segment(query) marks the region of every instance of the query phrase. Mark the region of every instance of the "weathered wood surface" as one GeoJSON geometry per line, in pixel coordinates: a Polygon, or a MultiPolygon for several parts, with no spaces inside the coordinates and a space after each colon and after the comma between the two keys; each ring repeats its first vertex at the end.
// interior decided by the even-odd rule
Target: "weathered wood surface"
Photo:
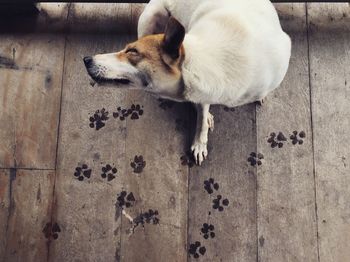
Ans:
{"type": "MultiPolygon", "coordinates": [[[[247,160],[251,152],[256,152],[255,105],[248,105],[234,110],[216,106],[211,109],[214,116],[215,126],[214,132],[209,134],[209,155],[207,160],[199,167],[190,168],[189,187],[189,209],[188,214],[189,218],[188,241],[189,245],[198,241],[207,249],[203,257],[197,249],[201,261],[255,261],[257,256],[256,215],[256,168],[250,165],[247,160]],[[201,231],[204,222],[214,226],[215,237],[206,239],[201,231]],[[215,190],[212,184],[213,193],[209,194],[204,188],[204,180],[208,181],[210,178],[214,179],[214,183],[218,183],[219,189],[215,190]],[[213,201],[219,195],[223,196],[220,205],[224,208],[223,212],[213,208],[213,201]],[[228,199],[229,205],[225,207],[222,203],[223,199],[228,199]]],[[[192,255],[189,261],[195,261],[192,255]]]]}
{"type": "Polygon", "coordinates": [[[349,188],[350,182],[350,144],[349,140],[350,98],[350,90],[349,86],[350,78],[350,8],[348,4],[334,5],[310,5],[308,7],[309,21],[310,57],[313,123],[316,182],[319,238],[319,251],[320,261],[336,262],[349,260],[350,256],[349,244],[350,240],[350,213],[349,204],[350,192],[349,188]]]}
{"type": "Polygon", "coordinates": [[[15,261],[47,261],[47,240],[43,232],[44,227],[51,219],[51,208],[54,179],[54,171],[42,171],[20,170],[10,169],[12,170],[1,170],[0,173],[0,199],[1,207],[0,211],[1,225],[0,231],[1,235],[0,250],[0,261],[4,261],[8,262],[15,261]]]}
{"type": "Polygon", "coordinates": [[[33,34],[17,36],[5,34],[0,36],[0,100],[0,121],[2,125],[0,132],[0,167],[17,167],[53,169],[55,165],[57,137],[57,130],[60,106],[61,81],[63,66],[64,37],[50,34],[33,34]]]}
{"type": "Polygon", "coordinates": [[[132,91],[128,93],[128,103],[142,106],[143,114],[137,120],[127,119],[126,156],[127,167],[123,183],[128,190],[132,192],[137,200],[134,206],[130,211],[130,215],[134,218],[150,209],[158,211],[159,224],[145,223],[144,228],[141,224],[135,228],[134,233],[128,232],[132,226],[124,216],[122,222],[122,240],[121,261],[179,261],[186,261],[187,257],[186,241],[187,237],[187,191],[188,167],[182,164],[180,159],[186,148],[186,140],[188,136],[186,126],[188,122],[187,115],[188,106],[184,104],[179,104],[163,109],[159,106],[160,102],[154,97],[143,92],[132,91]],[[136,156],[142,155],[146,165],[140,173],[135,173],[130,164],[136,156]]]}
{"type": "Polygon", "coordinates": [[[74,260],[87,261],[98,261],[102,258],[106,261],[116,261],[120,244],[120,233],[121,221],[120,214],[116,214],[116,204],[117,195],[123,188],[121,177],[126,174],[125,153],[125,137],[126,133],[125,122],[119,121],[113,118],[112,112],[116,111],[117,106],[125,104],[126,96],[125,90],[117,90],[113,88],[99,88],[91,85],[82,60],[83,56],[119,49],[128,40],[127,36],[104,37],[100,36],[69,36],[67,40],[64,79],[62,110],[61,116],[57,173],[55,191],[55,202],[53,212],[53,221],[58,223],[62,230],[58,239],[51,243],[50,252],[50,261],[70,261],[74,260]],[[95,111],[103,108],[109,112],[105,126],[96,131],[96,121],[95,127],[91,128],[89,118],[94,116],[95,111]],[[91,177],[81,181],[74,175],[76,167],[81,167],[85,163],[91,171],[91,177]],[[118,169],[115,179],[109,181],[101,176],[103,167],[108,164],[118,169]]]}
{"type": "Polygon", "coordinates": [[[308,64],[308,51],[305,4],[277,5],[281,17],[282,26],[292,39],[292,53],[288,72],[280,87],[267,96],[266,102],[257,110],[257,131],[258,151],[264,154],[264,162],[258,169],[257,173],[258,225],[259,261],[318,261],[317,250],[317,232],[315,204],[315,187],[313,169],[313,157],[309,83],[308,64]],[[307,135],[302,140],[302,144],[294,144],[290,136],[293,135],[293,131],[303,132],[307,135]],[[270,133],[275,133],[276,137],[272,141],[270,133]],[[280,131],[285,137],[286,142],[281,135],[280,131]],[[279,147],[274,143],[281,143],[279,147]]]}

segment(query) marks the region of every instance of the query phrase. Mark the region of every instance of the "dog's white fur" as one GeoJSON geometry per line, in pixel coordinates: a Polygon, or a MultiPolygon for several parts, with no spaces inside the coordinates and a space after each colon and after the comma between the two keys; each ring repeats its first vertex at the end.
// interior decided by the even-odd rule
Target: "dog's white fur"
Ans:
{"type": "MultiPolygon", "coordinates": [[[[182,96],[185,100],[195,103],[197,110],[197,125],[195,138],[192,147],[196,161],[199,165],[207,155],[208,129],[213,129],[214,125],[213,117],[209,112],[210,104],[221,104],[232,107],[262,100],[269,92],[278,87],[285,75],[288,67],[291,51],[291,42],[289,37],[282,29],[274,6],[267,0],[151,0],[140,17],[138,25],[138,34],[139,38],[147,35],[164,32],[168,20],[172,15],[184,26],[186,33],[183,43],[185,55],[181,67],[181,71],[184,88],[182,96]]],[[[107,77],[109,71],[118,73],[111,78],[124,78],[125,74],[136,74],[130,66],[121,61],[116,66],[115,55],[111,56],[110,64],[108,54],[93,58],[97,64],[107,77]],[[119,70],[113,70],[117,66],[119,70]]],[[[150,86],[147,90],[175,100],[179,100],[172,94],[178,91],[178,81],[170,84],[169,80],[161,77],[152,83],[158,86],[150,86]],[[161,88],[164,84],[165,88],[161,88]]]]}
{"type": "Polygon", "coordinates": [[[183,42],[186,54],[182,69],[182,74],[185,86],[185,98],[197,104],[198,117],[197,122],[198,127],[192,148],[195,158],[200,164],[207,155],[207,141],[208,129],[213,123],[212,117],[209,112],[209,104],[222,104],[233,107],[261,100],[271,91],[279,86],[287,71],[291,52],[291,42],[289,37],[282,29],[274,6],[267,0],[165,0],[151,0],[142,14],[138,26],[138,37],[164,30],[162,21],[166,21],[170,14],[175,17],[185,28],[187,33],[183,42]]]}

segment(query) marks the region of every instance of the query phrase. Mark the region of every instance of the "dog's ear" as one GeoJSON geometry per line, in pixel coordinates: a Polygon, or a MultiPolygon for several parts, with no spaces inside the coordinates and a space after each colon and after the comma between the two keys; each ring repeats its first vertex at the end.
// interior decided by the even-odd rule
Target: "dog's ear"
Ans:
{"type": "Polygon", "coordinates": [[[180,53],[180,48],[185,36],[185,29],[180,22],[173,17],[171,16],[168,21],[165,31],[164,36],[162,43],[162,47],[165,53],[168,55],[173,59],[177,59],[179,57],[180,53]]]}

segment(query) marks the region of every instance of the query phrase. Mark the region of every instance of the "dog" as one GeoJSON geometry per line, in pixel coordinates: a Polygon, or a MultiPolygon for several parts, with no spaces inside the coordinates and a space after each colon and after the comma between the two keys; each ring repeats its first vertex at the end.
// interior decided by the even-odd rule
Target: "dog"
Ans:
{"type": "Polygon", "coordinates": [[[102,54],[83,58],[89,75],[99,84],[110,84],[120,87],[141,89],[163,98],[181,102],[190,101],[195,105],[197,112],[197,120],[195,136],[191,148],[196,162],[199,166],[207,156],[208,130],[214,130],[214,119],[209,110],[211,104],[219,104],[234,107],[263,100],[267,94],[279,86],[287,71],[291,53],[291,41],[289,36],[282,30],[276,10],[269,0],[265,0],[151,0],[144,10],[139,19],[138,26],[138,40],[129,44],[122,50],[116,53],[102,54]]]}

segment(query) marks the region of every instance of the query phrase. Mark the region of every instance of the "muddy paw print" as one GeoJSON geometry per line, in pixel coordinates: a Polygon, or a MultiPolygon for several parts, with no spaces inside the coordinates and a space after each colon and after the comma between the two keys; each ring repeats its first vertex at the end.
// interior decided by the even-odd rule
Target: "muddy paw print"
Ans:
{"type": "Polygon", "coordinates": [[[74,174],[74,175],[79,181],[83,181],[84,179],[84,177],[88,179],[92,176],[91,175],[92,170],[88,168],[89,167],[85,164],[82,165],[77,167],[76,168],[74,174]]]}
{"type": "Polygon", "coordinates": [[[62,231],[57,223],[52,224],[51,222],[47,222],[43,230],[42,231],[47,239],[51,238],[51,237],[56,240],[58,238],[58,234],[62,231]]]}
{"type": "Polygon", "coordinates": [[[293,133],[290,137],[291,141],[292,139],[292,144],[294,145],[298,144],[301,145],[303,144],[303,140],[306,136],[306,135],[304,131],[302,131],[298,133],[298,131],[293,131],[293,133]]]}
{"type": "Polygon", "coordinates": [[[130,115],[131,113],[131,117],[129,117],[133,120],[139,119],[139,116],[143,115],[144,111],[143,110],[139,104],[136,105],[132,104],[130,109],[128,110],[131,110],[130,115]]]}
{"type": "Polygon", "coordinates": [[[141,155],[139,156],[135,155],[134,160],[134,161],[130,163],[130,165],[133,169],[133,172],[136,173],[141,173],[145,167],[146,165],[146,161],[143,160],[143,156],[141,155]]]}
{"type": "Polygon", "coordinates": [[[113,112],[113,116],[114,118],[118,118],[123,121],[124,120],[129,116],[129,113],[131,113],[131,109],[130,111],[127,109],[123,109],[120,107],[118,107],[117,110],[117,112],[113,112]]]}
{"type": "Polygon", "coordinates": [[[101,177],[104,179],[107,178],[107,181],[111,181],[112,180],[116,177],[117,169],[116,167],[112,167],[111,165],[107,164],[106,166],[102,167],[101,171],[102,171],[101,177]]]}
{"type": "Polygon", "coordinates": [[[102,110],[97,110],[94,114],[94,115],[89,118],[90,122],[89,126],[92,128],[94,128],[97,130],[98,130],[105,126],[105,122],[109,119],[108,115],[108,111],[105,110],[105,108],[100,109],[102,110]]]}
{"type": "Polygon", "coordinates": [[[217,190],[219,189],[219,185],[216,181],[215,183],[213,178],[209,178],[209,179],[204,181],[204,189],[206,190],[208,194],[212,194],[214,189],[217,190]]]}
{"type": "Polygon", "coordinates": [[[193,155],[190,151],[187,151],[185,154],[180,157],[181,163],[182,165],[186,165],[190,167],[190,168],[194,166],[195,165],[195,161],[193,155]]]}
{"type": "Polygon", "coordinates": [[[247,160],[251,165],[252,166],[261,165],[262,163],[262,159],[264,158],[263,154],[259,153],[258,154],[254,152],[252,152],[248,158],[247,160]]]}
{"type": "Polygon", "coordinates": [[[204,238],[207,239],[210,237],[210,238],[214,238],[215,236],[214,230],[214,226],[212,224],[204,223],[202,228],[201,229],[201,233],[202,233],[204,238]]]}
{"type": "Polygon", "coordinates": [[[128,195],[126,191],[122,191],[119,195],[118,193],[117,201],[117,205],[122,208],[126,207],[127,208],[132,207],[135,201],[135,199],[133,194],[131,191],[128,195]]]}
{"type": "Polygon", "coordinates": [[[135,223],[135,227],[139,225],[145,226],[144,225],[145,223],[157,225],[155,224],[159,224],[159,220],[158,215],[159,215],[158,210],[154,210],[150,209],[146,212],[142,213],[135,218],[133,220],[134,225],[135,223]]]}
{"type": "Polygon", "coordinates": [[[159,103],[159,107],[163,109],[164,110],[166,110],[172,108],[174,105],[176,103],[170,100],[162,99],[161,98],[157,100],[161,103],[159,103]]]}
{"type": "Polygon", "coordinates": [[[271,148],[274,148],[278,146],[278,148],[282,148],[283,146],[283,142],[287,141],[287,139],[282,132],[279,132],[276,137],[276,133],[272,132],[271,134],[270,132],[270,138],[266,141],[271,144],[271,148]]]}
{"type": "Polygon", "coordinates": [[[199,241],[195,241],[197,242],[190,244],[189,250],[189,254],[191,257],[191,255],[195,258],[199,258],[199,254],[202,255],[204,255],[206,253],[206,249],[205,246],[201,246],[201,243],[199,241]]]}
{"type": "Polygon", "coordinates": [[[222,199],[222,197],[223,196],[219,195],[218,194],[216,199],[213,199],[213,209],[218,209],[221,213],[224,209],[224,206],[228,206],[229,204],[229,200],[227,199],[222,199]]]}

